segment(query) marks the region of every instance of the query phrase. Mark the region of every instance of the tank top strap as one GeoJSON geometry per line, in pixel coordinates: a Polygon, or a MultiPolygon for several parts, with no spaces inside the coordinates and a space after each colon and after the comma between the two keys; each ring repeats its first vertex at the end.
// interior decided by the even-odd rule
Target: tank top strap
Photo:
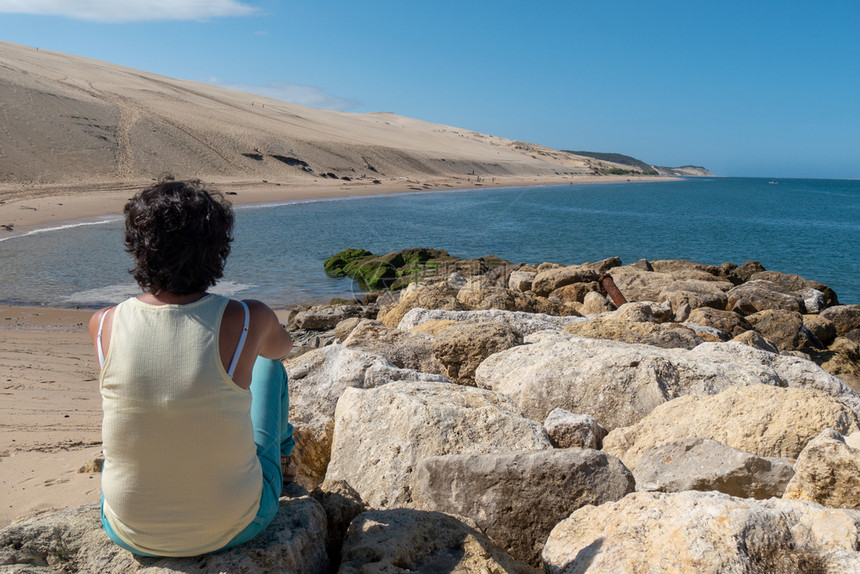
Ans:
{"type": "Polygon", "coordinates": [[[228,376],[232,378],[240,356],[244,347],[246,340],[249,326],[250,314],[248,306],[245,302],[240,300],[239,302],[242,306],[244,310],[244,322],[242,332],[231,362],[227,372],[228,376]]]}

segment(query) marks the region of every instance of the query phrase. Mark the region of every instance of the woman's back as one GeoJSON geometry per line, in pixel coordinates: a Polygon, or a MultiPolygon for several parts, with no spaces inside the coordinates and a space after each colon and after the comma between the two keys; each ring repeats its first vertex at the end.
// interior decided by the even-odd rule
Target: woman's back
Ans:
{"type": "Polygon", "coordinates": [[[105,500],[104,515],[118,534],[138,549],[163,555],[194,555],[221,548],[252,521],[259,507],[263,478],[255,447],[250,415],[251,393],[235,384],[225,370],[219,351],[218,333],[228,299],[210,294],[192,303],[181,305],[150,305],[134,298],[119,305],[113,313],[109,348],[101,380],[104,414],[103,431],[106,462],[102,482],[105,500]]]}

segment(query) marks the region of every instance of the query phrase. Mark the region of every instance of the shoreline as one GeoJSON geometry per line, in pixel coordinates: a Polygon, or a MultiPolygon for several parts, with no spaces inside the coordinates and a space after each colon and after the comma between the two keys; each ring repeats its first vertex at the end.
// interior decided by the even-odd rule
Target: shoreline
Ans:
{"type": "MultiPolygon", "coordinates": [[[[340,200],[378,196],[517,187],[532,187],[605,183],[640,183],[674,181],[681,178],[654,176],[613,176],[545,177],[523,176],[519,177],[495,177],[488,181],[478,181],[455,177],[391,180],[376,184],[364,181],[300,183],[279,182],[205,181],[214,189],[220,190],[235,207],[264,207],[304,201],[340,200]]],[[[112,184],[31,186],[16,186],[0,187],[0,241],[55,229],[72,224],[98,224],[121,216],[123,207],[132,194],[150,185],[151,181],[136,183],[118,182],[114,184],[115,190],[110,189],[112,184]]]]}

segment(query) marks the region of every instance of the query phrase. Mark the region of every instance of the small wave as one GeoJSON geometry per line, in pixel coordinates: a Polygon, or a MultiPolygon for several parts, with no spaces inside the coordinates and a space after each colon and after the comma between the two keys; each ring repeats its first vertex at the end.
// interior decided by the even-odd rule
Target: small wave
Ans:
{"type": "MultiPolygon", "coordinates": [[[[136,283],[123,283],[105,286],[73,293],[62,298],[62,303],[66,305],[75,305],[89,307],[95,307],[118,303],[127,299],[141,294],[141,288],[136,283]]],[[[224,281],[208,291],[216,294],[229,297],[241,292],[253,289],[256,285],[228,281],[224,281]]]]}
{"type": "Polygon", "coordinates": [[[110,223],[121,220],[121,217],[117,216],[105,216],[107,217],[94,221],[83,221],[65,224],[53,227],[38,228],[24,233],[4,237],[0,237],[0,242],[7,241],[13,239],[21,238],[43,233],[58,231],[87,226],[100,225],[110,223]]]}

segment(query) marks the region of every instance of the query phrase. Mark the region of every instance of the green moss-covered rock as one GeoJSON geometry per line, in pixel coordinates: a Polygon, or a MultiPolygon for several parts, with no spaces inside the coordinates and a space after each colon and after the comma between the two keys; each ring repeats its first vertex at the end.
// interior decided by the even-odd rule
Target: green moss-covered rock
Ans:
{"type": "Polygon", "coordinates": [[[359,260],[375,257],[374,254],[363,249],[347,249],[327,259],[324,263],[325,272],[332,277],[342,277],[348,275],[347,268],[349,264],[359,260]]]}

